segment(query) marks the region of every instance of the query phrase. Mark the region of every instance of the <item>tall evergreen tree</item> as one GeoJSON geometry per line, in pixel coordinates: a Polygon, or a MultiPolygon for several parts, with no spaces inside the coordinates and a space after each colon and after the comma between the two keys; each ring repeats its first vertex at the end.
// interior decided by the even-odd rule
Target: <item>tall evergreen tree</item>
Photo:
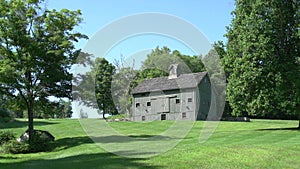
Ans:
{"type": "MultiPolygon", "coordinates": [[[[112,95],[115,94],[113,90],[115,90],[114,86],[112,86],[112,81],[115,74],[116,70],[115,66],[110,63],[104,58],[97,58],[93,61],[94,56],[90,54],[84,53],[81,56],[80,60],[79,64],[84,65],[88,65],[90,68],[90,70],[82,74],[80,73],[76,74],[73,80],[73,98],[81,104],[94,109],[98,109],[99,114],[102,114],[105,120],[105,114],[117,114],[118,112],[114,103],[112,95]]],[[[85,115],[80,117],[88,118],[85,115]]],[[[84,112],[80,113],[84,115],[84,112]]]]}
{"type": "Polygon", "coordinates": [[[299,1],[291,0],[280,1],[276,0],[236,0],[236,8],[233,12],[233,17],[231,25],[228,28],[226,36],[228,40],[226,47],[226,56],[222,59],[225,70],[229,75],[228,80],[227,93],[228,99],[235,115],[244,115],[248,114],[269,117],[282,117],[296,114],[296,105],[299,100],[299,93],[300,87],[298,82],[300,78],[299,65],[296,60],[300,55],[299,36],[297,36],[299,28],[299,15],[296,14],[299,12],[299,1]]]}
{"type": "Polygon", "coordinates": [[[95,62],[95,66],[96,70],[91,70],[96,72],[95,75],[95,90],[96,98],[99,110],[102,111],[103,117],[104,120],[105,118],[105,114],[116,114],[118,113],[116,109],[113,101],[111,88],[112,86],[112,79],[113,75],[115,72],[115,67],[104,58],[96,58],[95,62]]]}

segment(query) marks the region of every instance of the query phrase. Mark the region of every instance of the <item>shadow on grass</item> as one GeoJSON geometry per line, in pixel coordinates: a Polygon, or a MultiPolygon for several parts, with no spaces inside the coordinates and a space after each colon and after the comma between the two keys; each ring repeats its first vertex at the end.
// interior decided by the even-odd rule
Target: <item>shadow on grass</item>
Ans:
{"type": "MultiPolygon", "coordinates": [[[[10,156],[10,157],[0,156],[0,159],[17,159],[17,157],[12,157],[10,156]]],[[[0,154],[1,155],[1,154],[0,154]]],[[[1,164],[1,163],[0,163],[1,164]]],[[[1,165],[0,165],[1,166],[1,165]]]]}
{"type": "MultiPolygon", "coordinates": [[[[53,152],[57,152],[61,151],[62,158],[52,159],[44,159],[30,160],[11,163],[0,163],[0,169],[21,169],[25,168],[36,169],[44,168],[42,169],[64,169],[69,168],[76,169],[80,169],[84,168],[88,169],[92,168],[93,169],[99,169],[103,168],[107,169],[128,168],[147,168],[151,169],[162,168],[161,166],[157,166],[149,165],[145,164],[144,160],[148,160],[144,158],[129,158],[118,156],[114,154],[108,152],[94,153],[85,154],[83,149],[83,153],[78,155],[64,157],[63,151],[67,149],[85,144],[92,144],[94,143],[87,135],[82,137],[71,137],[59,139],[52,143],[53,152]]],[[[2,158],[4,160],[13,159],[10,157],[1,157],[0,155],[0,159],[2,158]]],[[[129,153],[135,153],[133,152],[126,152],[129,153]]]]}
{"type": "Polygon", "coordinates": [[[56,140],[52,143],[52,147],[53,151],[57,151],[66,149],[78,146],[84,144],[90,144],[94,143],[88,136],[84,136],[82,137],[68,137],[56,140]]]}
{"type": "MultiPolygon", "coordinates": [[[[128,137],[126,136],[117,136],[113,135],[111,136],[101,137],[97,137],[93,138],[93,141],[91,138],[87,136],[77,137],[69,137],[56,140],[51,144],[51,150],[54,151],[59,151],[86,144],[102,143],[121,143],[133,141],[148,141],[149,138],[153,139],[151,141],[163,140],[170,139],[175,139],[173,138],[172,138],[164,136],[149,135],[133,136],[129,136],[135,138],[135,140],[128,139],[128,137]]],[[[136,152],[127,152],[130,154],[136,152]]]]}
{"type": "Polygon", "coordinates": [[[56,159],[44,159],[24,161],[15,163],[1,163],[1,169],[12,169],[10,168],[19,169],[27,168],[34,169],[41,169],[39,168],[48,169],[67,169],[65,168],[80,169],[84,168],[89,169],[98,169],[103,168],[108,169],[113,168],[111,169],[126,168],[147,168],[151,169],[162,168],[159,166],[150,166],[141,162],[146,159],[128,158],[122,157],[109,153],[84,154],[56,159]]]}
{"type": "MultiPolygon", "coordinates": [[[[14,120],[16,121],[5,123],[0,123],[0,129],[4,129],[19,128],[26,127],[28,126],[28,122],[26,121],[14,120]]],[[[41,121],[34,121],[34,125],[36,126],[40,126],[47,125],[57,124],[57,122],[41,121]]]]}
{"type": "Polygon", "coordinates": [[[116,135],[112,135],[110,136],[92,137],[93,140],[98,143],[124,143],[134,141],[159,141],[175,139],[179,139],[181,138],[176,138],[167,136],[155,135],[132,135],[126,136],[116,135]]]}
{"type": "Polygon", "coordinates": [[[153,137],[158,135],[147,135],[143,134],[145,135],[129,135],[129,137],[136,138],[148,138],[153,137]]]}
{"type": "Polygon", "coordinates": [[[293,127],[295,128],[273,128],[259,129],[256,130],[260,131],[281,131],[279,130],[285,131],[283,130],[292,131],[300,131],[300,129],[297,127],[293,127]]]}

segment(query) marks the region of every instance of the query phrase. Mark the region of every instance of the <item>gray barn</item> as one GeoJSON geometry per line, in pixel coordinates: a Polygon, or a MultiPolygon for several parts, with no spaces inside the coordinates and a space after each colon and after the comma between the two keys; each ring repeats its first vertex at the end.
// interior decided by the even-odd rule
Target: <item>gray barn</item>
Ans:
{"type": "Polygon", "coordinates": [[[209,111],[211,98],[211,84],[207,72],[203,72],[186,74],[180,74],[177,63],[170,66],[170,72],[169,77],[162,77],[149,79],[142,82],[132,91],[133,99],[133,110],[131,119],[134,121],[142,121],[165,120],[193,120],[191,121],[206,119],[207,115],[209,111]]]}

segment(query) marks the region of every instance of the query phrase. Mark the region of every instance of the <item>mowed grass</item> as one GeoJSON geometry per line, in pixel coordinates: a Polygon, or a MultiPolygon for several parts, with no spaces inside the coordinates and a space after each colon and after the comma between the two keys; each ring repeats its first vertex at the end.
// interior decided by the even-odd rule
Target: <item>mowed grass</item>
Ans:
{"type": "MultiPolygon", "coordinates": [[[[8,154],[0,154],[0,169],[24,169],[53,168],[57,169],[64,168],[79,169],[84,168],[88,169],[93,168],[195,168],[291,168],[300,169],[300,131],[295,129],[298,125],[298,121],[277,120],[253,120],[249,123],[239,122],[220,122],[217,128],[208,140],[203,143],[199,143],[199,136],[205,122],[196,122],[194,126],[186,137],[174,148],[160,155],[149,158],[131,158],[121,157],[105,151],[92,142],[90,138],[86,135],[78,120],[72,119],[67,119],[63,120],[35,120],[35,128],[49,131],[57,138],[53,145],[54,149],[52,152],[45,152],[33,154],[20,154],[16,155],[8,154]]],[[[164,131],[174,123],[171,121],[157,121],[149,123],[121,122],[109,123],[111,127],[124,134],[132,136],[154,136],[164,131]]],[[[20,120],[19,121],[7,124],[0,124],[0,129],[10,130],[19,135],[26,130],[27,122],[20,120]]]]}

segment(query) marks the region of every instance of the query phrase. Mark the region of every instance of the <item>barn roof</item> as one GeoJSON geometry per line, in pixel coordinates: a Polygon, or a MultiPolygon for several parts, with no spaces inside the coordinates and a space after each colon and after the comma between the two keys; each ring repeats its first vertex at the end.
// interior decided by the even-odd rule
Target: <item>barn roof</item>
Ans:
{"type": "Polygon", "coordinates": [[[171,79],[167,77],[152,78],[152,79],[145,80],[138,85],[138,86],[133,89],[132,94],[144,93],[151,92],[159,91],[172,90],[180,89],[193,88],[197,86],[207,74],[207,72],[197,72],[199,73],[180,74],[177,78],[171,79]]]}

